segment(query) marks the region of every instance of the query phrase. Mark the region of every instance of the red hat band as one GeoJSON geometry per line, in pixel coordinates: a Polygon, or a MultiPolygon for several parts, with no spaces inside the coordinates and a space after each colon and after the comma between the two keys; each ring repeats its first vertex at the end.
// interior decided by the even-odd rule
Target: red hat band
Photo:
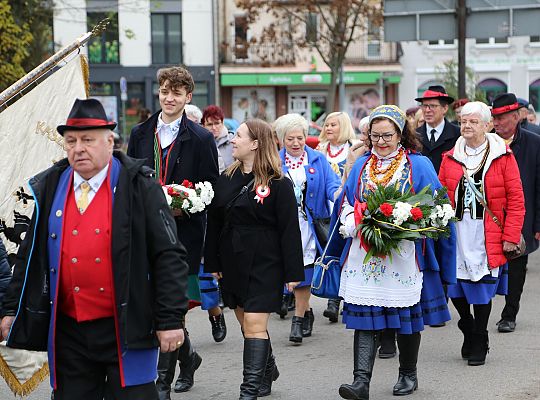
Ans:
{"type": "Polygon", "coordinates": [[[75,127],[79,126],[106,126],[111,124],[115,122],[112,122],[100,119],[86,118],[73,118],[67,120],[66,125],[75,127]]]}
{"type": "Polygon", "coordinates": [[[431,98],[444,97],[448,97],[448,94],[436,91],[428,90],[426,90],[423,94],[422,98],[431,98]]]}
{"type": "Polygon", "coordinates": [[[519,108],[519,105],[516,101],[516,103],[495,108],[492,109],[492,115],[496,115],[505,113],[516,110],[519,108]]]}

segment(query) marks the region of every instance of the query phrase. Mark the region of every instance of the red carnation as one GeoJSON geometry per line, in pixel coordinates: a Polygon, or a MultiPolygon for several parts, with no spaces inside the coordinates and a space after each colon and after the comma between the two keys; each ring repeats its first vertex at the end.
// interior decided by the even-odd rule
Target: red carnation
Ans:
{"type": "Polygon", "coordinates": [[[171,196],[177,196],[177,194],[172,187],[168,186],[170,187],[167,187],[167,193],[171,196]]]}
{"type": "Polygon", "coordinates": [[[384,202],[386,203],[381,204],[380,209],[384,216],[389,217],[392,215],[393,210],[393,206],[388,203],[384,202]]]}
{"type": "Polygon", "coordinates": [[[410,212],[413,220],[416,221],[417,221],[423,218],[423,214],[422,210],[418,207],[413,207],[410,212]]]}
{"type": "Polygon", "coordinates": [[[186,179],[182,182],[181,186],[183,186],[187,188],[192,188],[194,187],[193,183],[186,179]]]}

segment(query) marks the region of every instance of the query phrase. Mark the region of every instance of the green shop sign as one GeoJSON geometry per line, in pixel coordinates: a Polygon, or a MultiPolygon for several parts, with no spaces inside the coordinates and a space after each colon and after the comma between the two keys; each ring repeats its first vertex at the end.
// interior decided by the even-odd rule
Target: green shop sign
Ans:
{"type": "MultiPolygon", "coordinates": [[[[325,73],[292,73],[288,74],[284,73],[268,74],[235,74],[227,73],[221,74],[221,86],[276,86],[299,85],[312,85],[316,84],[329,85],[331,80],[331,74],[327,72],[325,73]]],[[[345,84],[375,84],[382,75],[380,72],[347,72],[344,76],[344,80],[345,84]]],[[[386,76],[385,79],[390,83],[400,83],[400,76],[386,76]]]]}

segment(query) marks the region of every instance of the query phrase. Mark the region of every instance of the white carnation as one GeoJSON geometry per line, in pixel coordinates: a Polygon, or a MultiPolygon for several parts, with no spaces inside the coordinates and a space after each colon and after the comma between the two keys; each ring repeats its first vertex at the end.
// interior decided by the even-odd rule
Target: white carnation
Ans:
{"type": "Polygon", "coordinates": [[[411,216],[410,212],[412,208],[412,205],[402,202],[397,202],[394,207],[393,212],[392,210],[392,215],[394,218],[394,222],[395,224],[400,226],[411,216]]]}

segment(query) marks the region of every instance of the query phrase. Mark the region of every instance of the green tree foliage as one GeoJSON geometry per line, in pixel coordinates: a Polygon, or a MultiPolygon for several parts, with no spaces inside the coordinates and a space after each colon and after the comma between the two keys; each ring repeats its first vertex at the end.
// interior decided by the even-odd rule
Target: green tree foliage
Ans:
{"type": "Polygon", "coordinates": [[[30,33],[28,24],[23,23],[22,25],[18,24],[13,16],[11,7],[8,0],[0,0],[0,91],[4,90],[25,74],[23,64],[30,53],[28,47],[34,36],[30,33]]]}

